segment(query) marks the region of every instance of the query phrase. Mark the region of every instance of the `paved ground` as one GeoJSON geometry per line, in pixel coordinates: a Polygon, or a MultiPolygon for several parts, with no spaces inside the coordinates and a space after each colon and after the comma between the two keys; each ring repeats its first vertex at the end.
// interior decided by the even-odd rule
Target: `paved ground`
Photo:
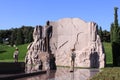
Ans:
{"type": "Polygon", "coordinates": [[[48,72],[45,74],[38,75],[34,76],[28,77],[17,79],[18,80],[88,80],[92,77],[98,72],[99,72],[99,69],[75,69],[75,71],[71,73],[69,72],[69,68],[59,68],[61,67],[57,68],[57,70],[56,71],[52,71],[48,72]]]}

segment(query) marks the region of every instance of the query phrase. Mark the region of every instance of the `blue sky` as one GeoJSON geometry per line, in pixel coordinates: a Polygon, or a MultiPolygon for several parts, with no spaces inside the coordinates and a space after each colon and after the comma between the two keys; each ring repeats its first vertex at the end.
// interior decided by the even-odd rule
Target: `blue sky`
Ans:
{"type": "MultiPolygon", "coordinates": [[[[110,25],[114,20],[114,7],[117,6],[118,8],[120,8],[120,0],[0,0],[0,29],[9,29],[23,26],[21,25],[32,26],[41,25],[45,25],[45,24],[47,20],[54,21],[58,20],[62,18],[72,18],[76,17],[84,20],[88,22],[90,21],[94,21],[95,22],[100,26],[101,26],[104,31],[105,29],[109,31],[110,29],[110,25]]],[[[119,9],[118,10],[118,19],[120,20],[120,9],[119,9]]],[[[119,24],[120,22],[119,20],[119,24]]]]}

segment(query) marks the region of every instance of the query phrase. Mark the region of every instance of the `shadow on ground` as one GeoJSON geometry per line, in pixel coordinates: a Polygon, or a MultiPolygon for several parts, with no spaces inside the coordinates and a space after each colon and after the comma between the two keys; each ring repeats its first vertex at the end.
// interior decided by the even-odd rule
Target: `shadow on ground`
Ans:
{"type": "Polygon", "coordinates": [[[113,67],[113,64],[111,63],[107,64],[106,63],[106,67],[113,67]]]}
{"type": "Polygon", "coordinates": [[[6,52],[5,50],[0,50],[0,54],[6,52]]]}

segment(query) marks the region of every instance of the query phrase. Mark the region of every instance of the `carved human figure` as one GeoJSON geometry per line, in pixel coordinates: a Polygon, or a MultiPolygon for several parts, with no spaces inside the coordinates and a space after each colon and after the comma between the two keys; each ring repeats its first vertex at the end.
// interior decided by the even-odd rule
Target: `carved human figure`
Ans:
{"type": "Polygon", "coordinates": [[[71,55],[71,61],[70,72],[74,72],[74,67],[76,54],[74,51],[75,51],[75,49],[71,49],[71,52],[72,50],[70,57],[71,55]]]}
{"type": "Polygon", "coordinates": [[[48,20],[47,23],[45,27],[44,26],[42,31],[43,35],[42,34],[43,41],[43,51],[51,52],[50,51],[50,46],[49,45],[50,39],[52,36],[52,26],[50,26],[50,22],[48,20]]]}

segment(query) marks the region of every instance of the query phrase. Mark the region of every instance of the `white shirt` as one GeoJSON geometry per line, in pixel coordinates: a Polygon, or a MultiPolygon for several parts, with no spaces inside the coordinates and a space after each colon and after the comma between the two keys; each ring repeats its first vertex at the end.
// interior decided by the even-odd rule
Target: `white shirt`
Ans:
{"type": "Polygon", "coordinates": [[[15,51],[14,54],[14,56],[19,54],[19,51],[15,51]]]}

